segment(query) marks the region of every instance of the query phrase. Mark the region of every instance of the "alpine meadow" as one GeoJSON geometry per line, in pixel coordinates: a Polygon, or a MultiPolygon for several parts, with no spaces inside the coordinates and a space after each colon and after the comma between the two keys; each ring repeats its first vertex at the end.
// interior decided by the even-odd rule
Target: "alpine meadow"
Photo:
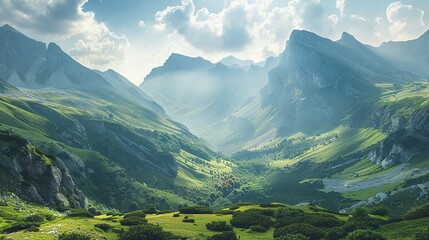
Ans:
{"type": "Polygon", "coordinates": [[[425,0],[226,0],[222,1],[190,0],[153,1],[147,0],[1,0],[0,5],[0,240],[38,239],[43,240],[340,240],[429,240],[429,13],[429,2],[425,0]]]}

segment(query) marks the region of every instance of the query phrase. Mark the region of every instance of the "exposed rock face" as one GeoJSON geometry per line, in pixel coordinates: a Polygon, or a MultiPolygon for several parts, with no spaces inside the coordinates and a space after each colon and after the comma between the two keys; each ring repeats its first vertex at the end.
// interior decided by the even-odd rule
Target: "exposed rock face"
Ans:
{"type": "Polygon", "coordinates": [[[42,204],[70,206],[79,208],[83,208],[87,207],[87,202],[86,198],[83,194],[76,186],[65,164],[58,157],[48,157],[36,149],[27,141],[16,136],[10,135],[10,138],[14,138],[11,144],[6,144],[0,147],[0,168],[1,172],[4,177],[0,179],[3,183],[2,186],[6,186],[10,189],[4,189],[15,193],[23,199],[42,204]]]}
{"type": "MultiPolygon", "coordinates": [[[[388,137],[380,143],[378,147],[369,153],[368,157],[370,161],[380,164],[385,168],[396,164],[406,162],[413,156],[420,153],[429,146],[429,111],[428,107],[423,107],[415,109],[405,116],[403,110],[403,106],[406,106],[406,109],[413,109],[405,104],[410,100],[402,100],[404,101],[391,105],[383,106],[375,109],[370,112],[369,115],[362,115],[367,118],[363,122],[364,127],[371,127],[379,129],[387,133],[388,137]]],[[[417,99],[414,103],[421,104],[417,99]]]]}
{"type": "Polygon", "coordinates": [[[368,159],[372,162],[379,164],[384,168],[386,168],[398,164],[406,162],[412,158],[415,155],[421,152],[423,144],[417,139],[413,139],[412,137],[408,137],[399,139],[389,136],[388,138],[381,142],[379,146],[368,154],[368,159]],[[409,144],[411,143],[417,143],[415,144],[409,144]]]}

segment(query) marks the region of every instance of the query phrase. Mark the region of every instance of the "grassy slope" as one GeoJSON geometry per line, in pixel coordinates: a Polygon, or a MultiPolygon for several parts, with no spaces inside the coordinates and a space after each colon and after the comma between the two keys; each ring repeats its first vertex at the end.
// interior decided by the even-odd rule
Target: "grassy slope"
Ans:
{"type": "MultiPolygon", "coordinates": [[[[116,231],[127,228],[119,224],[120,216],[109,216],[103,215],[92,218],[72,218],[44,207],[29,204],[13,199],[9,199],[9,207],[0,206],[0,228],[14,222],[18,219],[34,214],[47,214],[56,216],[54,220],[50,221],[45,221],[41,226],[39,232],[31,232],[27,233],[23,232],[12,233],[7,235],[15,239],[35,239],[39,240],[52,239],[48,232],[56,229],[59,233],[78,230],[86,233],[95,239],[116,239],[118,235],[111,230],[104,232],[98,229],[94,228],[94,224],[101,223],[107,223],[116,231]],[[20,207],[19,212],[13,209],[16,204],[20,207]],[[9,223],[5,223],[8,219],[9,223]]],[[[213,221],[229,221],[233,215],[199,214],[183,214],[179,217],[172,217],[174,213],[158,214],[160,215],[148,214],[146,217],[149,223],[157,224],[163,227],[164,230],[180,236],[185,236],[197,239],[203,239],[218,233],[208,230],[205,226],[206,223],[213,221]],[[181,222],[184,216],[195,219],[195,223],[187,223],[181,222]]],[[[248,229],[234,228],[234,231],[239,235],[241,240],[259,240],[272,239],[274,228],[270,228],[268,232],[264,233],[255,233],[248,229]]],[[[263,209],[258,205],[244,205],[234,211],[243,211],[247,209],[263,209]]],[[[307,213],[315,213],[306,206],[294,207],[288,205],[282,204],[284,206],[303,210],[307,213]]],[[[348,220],[347,216],[336,215],[339,219],[348,220]]]]}
{"type": "MultiPolygon", "coordinates": [[[[26,239],[47,240],[53,237],[47,233],[55,229],[60,234],[64,232],[75,231],[84,232],[89,235],[94,239],[117,239],[117,233],[122,229],[126,230],[129,227],[121,226],[119,222],[123,216],[110,216],[102,215],[91,218],[69,217],[65,215],[41,206],[27,204],[13,197],[6,197],[9,206],[0,206],[0,229],[20,219],[33,214],[38,214],[55,215],[54,219],[50,221],[45,221],[41,226],[39,232],[18,232],[0,236],[12,237],[14,239],[26,239]],[[100,223],[110,224],[111,229],[105,232],[93,226],[100,223]]],[[[213,221],[224,221],[229,222],[233,215],[199,214],[180,214],[180,217],[172,217],[176,212],[157,215],[149,213],[146,217],[149,223],[156,224],[162,226],[164,230],[180,236],[186,236],[193,239],[203,239],[218,233],[208,230],[205,226],[206,223],[213,221]],[[195,223],[187,223],[181,222],[184,216],[195,219],[195,223]]],[[[390,240],[403,239],[413,239],[414,234],[418,231],[426,229],[429,218],[410,220],[386,224],[381,226],[377,231],[381,233],[390,240]]],[[[233,228],[241,240],[259,240],[272,239],[274,228],[270,228],[268,232],[264,233],[257,233],[247,229],[233,228]]],[[[249,204],[242,205],[234,211],[243,211],[249,209],[261,209],[260,205],[249,204]]],[[[312,214],[315,212],[307,206],[302,206],[296,207],[283,204],[279,205],[291,208],[300,209],[308,214],[312,214]]],[[[333,214],[338,218],[344,221],[348,220],[350,216],[339,215],[333,214]]],[[[324,209],[318,208],[322,211],[324,209]]],[[[379,217],[384,219],[386,217],[379,217]]],[[[276,207],[270,208],[275,209],[276,207]]]]}
{"type": "MultiPolygon", "coordinates": [[[[147,139],[151,137],[146,134],[154,129],[160,133],[172,136],[191,148],[199,150],[206,151],[204,143],[185,130],[183,126],[158,115],[119,96],[100,93],[98,98],[88,93],[71,90],[66,91],[53,89],[27,90],[21,89],[22,93],[17,97],[12,97],[0,94],[0,130],[10,130],[26,138],[42,150],[47,151],[52,148],[62,148],[76,156],[91,168],[103,173],[97,177],[92,177],[93,181],[86,184],[83,191],[90,196],[97,195],[97,190],[106,192],[110,191],[100,189],[99,181],[106,183],[102,178],[114,179],[111,174],[123,176],[122,172],[127,171],[127,166],[118,164],[117,159],[111,155],[93,149],[89,150],[62,142],[61,130],[70,129],[76,134],[73,138],[81,142],[83,138],[75,124],[75,119],[90,119],[90,120],[116,124],[124,127],[138,136],[147,139]]],[[[139,191],[163,197],[176,205],[190,202],[178,196],[155,189],[161,187],[166,188],[167,186],[154,186],[155,178],[157,183],[165,183],[172,182],[190,189],[197,188],[203,189],[203,183],[213,182],[207,172],[209,168],[227,172],[231,169],[222,162],[218,163],[209,159],[202,159],[183,150],[175,154],[179,164],[179,171],[176,179],[172,179],[149,165],[133,177],[142,176],[147,178],[134,182],[130,179],[121,182],[125,185],[128,180],[139,191]],[[190,158],[197,158],[201,160],[191,165],[185,161],[190,158]]],[[[156,147],[157,152],[166,152],[168,148],[162,145],[169,143],[160,141],[153,143],[148,142],[156,147]]],[[[90,144],[104,139],[93,138],[90,144]]],[[[82,142],[84,145],[89,143],[82,142]]]]}

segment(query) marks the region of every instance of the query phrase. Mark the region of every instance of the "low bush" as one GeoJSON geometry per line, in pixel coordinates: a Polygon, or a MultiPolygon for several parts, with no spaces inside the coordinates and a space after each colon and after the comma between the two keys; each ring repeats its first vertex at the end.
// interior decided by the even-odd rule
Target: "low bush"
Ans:
{"type": "Polygon", "coordinates": [[[370,230],[356,230],[348,234],[346,240],[388,240],[379,233],[371,230],[370,230]]]}
{"type": "Polygon", "coordinates": [[[229,210],[235,210],[239,208],[241,206],[237,205],[233,205],[229,207],[229,210]]]}
{"type": "Polygon", "coordinates": [[[288,225],[284,227],[279,228],[274,231],[274,233],[273,237],[276,238],[290,234],[301,234],[307,237],[311,240],[316,240],[321,238],[324,236],[324,232],[320,229],[311,225],[302,223],[296,223],[294,224],[288,225]]]}
{"type": "Polygon", "coordinates": [[[272,225],[272,221],[270,217],[269,216],[261,215],[260,212],[249,211],[245,211],[234,216],[230,221],[231,225],[235,227],[244,228],[248,228],[251,226],[255,225],[259,225],[264,227],[268,229],[272,225]]]}
{"type": "Polygon", "coordinates": [[[139,217],[127,217],[129,218],[125,218],[121,220],[120,219],[120,224],[124,226],[133,226],[147,223],[147,220],[143,218],[139,217]]]}
{"type": "Polygon", "coordinates": [[[423,231],[419,231],[415,234],[414,239],[417,240],[428,240],[429,238],[429,226],[427,229],[423,231]]]}
{"type": "Polygon", "coordinates": [[[146,213],[144,211],[140,210],[140,211],[131,212],[124,215],[124,218],[137,217],[144,218],[146,217],[146,213]]]}
{"type": "Polygon", "coordinates": [[[59,235],[59,240],[91,240],[91,237],[84,233],[78,232],[66,232],[68,233],[63,233],[59,235]]]}
{"type": "Polygon", "coordinates": [[[95,224],[94,227],[97,228],[98,228],[104,231],[104,232],[108,231],[111,227],[111,225],[105,223],[101,223],[99,224],[95,224]]]}
{"type": "Polygon", "coordinates": [[[367,210],[371,214],[382,216],[387,216],[389,213],[389,209],[387,207],[381,206],[377,206],[373,207],[367,210]]]}
{"type": "Polygon", "coordinates": [[[195,219],[185,218],[181,221],[183,222],[190,223],[194,223],[195,221],[195,219]]]}
{"type": "Polygon", "coordinates": [[[274,218],[279,218],[292,217],[296,217],[305,215],[305,214],[302,210],[298,209],[288,208],[282,207],[284,208],[280,208],[276,209],[273,215],[274,218]]]}
{"type": "Polygon", "coordinates": [[[34,229],[40,227],[40,223],[34,222],[26,222],[21,221],[17,222],[8,227],[4,228],[2,232],[5,233],[11,233],[23,230],[32,229],[34,229]]]}
{"type": "Polygon", "coordinates": [[[173,217],[180,217],[180,214],[179,213],[175,213],[174,215],[173,213],[173,217]]]}
{"type": "Polygon", "coordinates": [[[156,215],[164,214],[176,212],[173,210],[160,210],[156,212],[156,215]]]}
{"type": "Polygon", "coordinates": [[[220,234],[216,234],[212,236],[207,238],[207,240],[238,240],[238,239],[235,232],[231,231],[227,231],[220,234]]]}
{"type": "Polygon", "coordinates": [[[33,215],[28,216],[23,220],[26,222],[35,222],[40,223],[44,221],[45,221],[45,217],[43,215],[35,214],[33,215]]]}
{"type": "Polygon", "coordinates": [[[286,235],[285,235],[275,239],[276,240],[309,240],[309,238],[301,234],[288,234],[286,235]]]}
{"type": "Polygon", "coordinates": [[[119,240],[164,240],[164,234],[162,228],[158,226],[156,226],[152,224],[144,224],[146,225],[132,226],[127,230],[129,231],[122,232],[119,236],[119,240]]]}
{"type": "Polygon", "coordinates": [[[264,233],[262,232],[267,232],[267,228],[264,227],[259,225],[252,225],[254,226],[250,226],[250,229],[255,232],[259,232],[264,233]]]}
{"type": "Polygon", "coordinates": [[[70,211],[70,215],[69,213],[68,216],[73,217],[84,217],[93,218],[94,216],[85,209],[71,209],[70,211]]]}
{"type": "Polygon", "coordinates": [[[326,214],[305,214],[307,215],[302,215],[294,217],[284,217],[280,219],[278,219],[274,225],[275,228],[278,228],[286,226],[291,224],[298,223],[306,223],[317,227],[330,228],[341,226],[345,223],[334,216],[326,214]]]}
{"type": "Polygon", "coordinates": [[[217,214],[222,215],[233,215],[235,211],[233,210],[217,210],[213,213],[217,214]]]}
{"type": "Polygon", "coordinates": [[[260,207],[267,208],[274,208],[284,206],[280,204],[270,203],[263,203],[259,205],[260,207]]]}
{"type": "Polygon", "coordinates": [[[233,229],[234,228],[225,221],[213,221],[211,222],[206,224],[206,228],[209,230],[214,231],[232,231],[233,229]]]}
{"type": "Polygon", "coordinates": [[[205,206],[190,206],[192,207],[187,207],[181,208],[179,209],[180,213],[187,214],[213,214],[213,210],[205,206]]]}
{"type": "Polygon", "coordinates": [[[429,217],[429,204],[426,204],[416,209],[411,211],[404,215],[404,219],[409,220],[422,218],[429,217]]]}

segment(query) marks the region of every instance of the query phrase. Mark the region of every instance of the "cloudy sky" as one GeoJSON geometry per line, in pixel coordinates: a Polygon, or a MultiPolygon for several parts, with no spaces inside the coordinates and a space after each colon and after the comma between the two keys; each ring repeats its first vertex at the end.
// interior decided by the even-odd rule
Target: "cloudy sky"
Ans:
{"type": "Polygon", "coordinates": [[[30,37],[47,42],[56,42],[69,54],[87,67],[104,70],[112,67],[138,85],[152,68],[161,65],[172,52],[193,56],[201,56],[215,62],[229,55],[259,61],[282,52],[292,29],[305,29],[334,40],[338,39],[344,31],[349,32],[362,42],[376,46],[385,41],[400,41],[416,38],[429,29],[429,0],[403,0],[399,1],[385,0],[163,0],[1,0],[0,9],[0,24],[8,23],[30,37]]]}

